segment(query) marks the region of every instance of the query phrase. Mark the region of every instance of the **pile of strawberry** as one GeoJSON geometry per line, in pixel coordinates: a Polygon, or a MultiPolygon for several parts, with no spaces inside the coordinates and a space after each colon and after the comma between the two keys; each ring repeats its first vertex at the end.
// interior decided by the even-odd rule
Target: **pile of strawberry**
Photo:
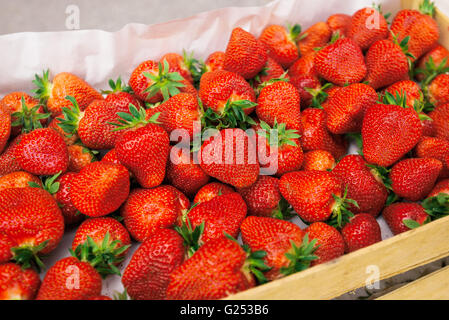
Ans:
{"type": "Polygon", "coordinates": [[[378,8],[364,8],[352,15],[336,14],[302,32],[300,27],[267,26],[258,38],[238,27],[233,30],[225,52],[215,52],[203,63],[186,54],[168,53],[158,61],[144,61],[133,71],[127,87],[120,79],[110,82],[111,90],[99,92],[74,74],[58,73],[50,82],[49,71],[35,78],[34,97],[20,91],[5,95],[0,104],[0,299],[112,299],[101,295],[102,279],[112,274],[119,275],[128,295],[133,299],[218,299],[334,259],[382,240],[377,217],[381,213],[395,235],[449,215],[449,51],[438,44],[439,34],[432,3],[424,0],[419,11],[401,10],[390,25],[378,8]],[[44,268],[41,258],[54,252],[67,227],[77,228],[69,256],[49,267],[41,283],[38,272],[44,268]],[[132,240],[141,243],[122,274],[118,267],[129,251],[132,240]],[[358,142],[360,155],[347,155],[350,141],[358,142]],[[304,230],[288,220],[297,215],[309,226],[304,230]],[[276,165],[262,160],[269,154],[276,165]],[[221,161],[206,161],[211,157],[221,161]]]}

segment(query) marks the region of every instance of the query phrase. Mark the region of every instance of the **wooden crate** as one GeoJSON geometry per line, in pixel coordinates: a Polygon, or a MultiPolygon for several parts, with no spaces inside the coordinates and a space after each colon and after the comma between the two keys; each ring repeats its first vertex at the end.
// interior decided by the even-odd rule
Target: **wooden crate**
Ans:
{"type": "MultiPolygon", "coordinates": [[[[370,274],[370,266],[375,266],[379,272],[379,280],[386,279],[443,258],[449,256],[449,216],[419,228],[386,240],[369,247],[344,256],[328,263],[320,265],[290,276],[240,293],[229,297],[226,299],[247,300],[275,300],[282,299],[291,300],[302,299],[306,300],[317,299],[331,299],[365,286],[370,274]]],[[[440,270],[387,294],[379,299],[449,299],[449,267],[440,270]]],[[[441,43],[449,48],[449,19],[437,10],[437,18],[442,34],[441,43]]],[[[417,8],[421,0],[402,0],[403,8],[417,8]]]]}

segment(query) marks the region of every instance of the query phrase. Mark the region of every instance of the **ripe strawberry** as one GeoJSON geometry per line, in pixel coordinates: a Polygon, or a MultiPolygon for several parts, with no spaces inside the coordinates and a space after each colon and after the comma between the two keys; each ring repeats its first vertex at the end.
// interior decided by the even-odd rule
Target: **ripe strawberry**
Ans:
{"type": "Polygon", "coordinates": [[[70,73],[64,72],[55,75],[51,83],[49,79],[49,70],[43,72],[43,77],[36,75],[33,83],[38,87],[33,91],[40,100],[46,101],[47,108],[53,116],[57,116],[61,114],[63,108],[70,108],[71,104],[66,98],[68,96],[73,96],[78,103],[81,111],[83,111],[89,104],[95,100],[103,100],[103,96],[82,79],[75,75],[70,73]]]}
{"type": "Polygon", "coordinates": [[[426,71],[437,72],[444,69],[449,67],[449,51],[439,43],[437,46],[422,57],[419,61],[416,66],[416,76],[417,80],[422,81],[427,77],[426,71]]]}
{"type": "Polygon", "coordinates": [[[245,219],[241,226],[243,242],[253,251],[264,251],[267,253],[264,259],[267,266],[272,268],[264,274],[268,280],[274,280],[307,269],[310,265],[311,260],[318,257],[311,255],[314,254],[316,241],[309,243],[303,231],[296,225],[290,222],[266,217],[256,217],[252,216],[245,219]]]}
{"type": "Polygon", "coordinates": [[[370,107],[375,104],[378,98],[376,91],[368,85],[362,84],[353,84],[341,89],[330,98],[326,109],[327,115],[327,127],[329,131],[335,134],[342,134],[354,132],[360,132],[365,114],[370,107]]]}
{"type": "Polygon", "coordinates": [[[205,70],[206,72],[210,72],[218,70],[224,70],[224,67],[225,53],[221,51],[218,51],[211,53],[208,57],[205,62],[205,70]]]}
{"type": "Polygon", "coordinates": [[[82,145],[78,144],[74,144],[67,147],[69,156],[69,160],[68,171],[71,172],[78,172],[82,170],[85,166],[97,160],[96,159],[94,153],[90,150],[82,145]]]}
{"type": "Polygon", "coordinates": [[[189,197],[193,197],[198,191],[198,190],[209,182],[210,178],[201,168],[200,165],[194,162],[195,155],[191,153],[189,149],[183,149],[176,146],[172,146],[170,152],[170,160],[167,164],[166,174],[167,181],[172,185],[180,190],[189,197]]]}
{"type": "MultiPolygon", "coordinates": [[[[260,266],[262,262],[261,260],[254,261],[252,256],[241,248],[238,243],[223,236],[217,239],[210,241],[202,246],[194,255],[171,273],[166,298],[170,300],[177,300],[181,299],[192,300],[220,299],[247,289],[254,287],[256,284],[253,274],[256,266],[260,266]]],[[[263,254],[257,253],[257,259],[263,254]]]]}
{"type": "Polygon", "coordinates": [[[420,87],[416,82],[409,80],[403,80],[396,83],[388,87],[384,92],[389,93],[396,97],[397,95],[401,96],[405,96],[407,106],[414,108],[418,104],[423,104],[423,93],[420,87]]]}
{"type": "Polygon", "coordinates": [[[77,174],[72,172],[68,172],[60,176],[55,182],[59,184],[57,190],[53,195],[57,202],[61,210],[66,225],[71,225],[83,221],[84,217],[73,204],[71,199],[70,192],[72,181],[77,174]]]}
{"type": "Polygon", "coordinates": [[[313,52],[313,53],[300,57],[288,70],[288,74],[290,77],[303,76],[318,77],[318,74],[315,69],[315,65],[314,61],[316,53],[317,52],[313,52]]]}
{"type": "Polygon", "coordinates": [[[106,162],[94,162],[83,168],[76,176],[72,178],[69,194],[73,205],[82,213],[90,217],[99,217],[107,215],[117,210],[128,197],[130,188],[129,174],[124,166],[106,162]]]}
{"type": "Polygon", "coordinates": [[[121,209],[121,214],[124,219],[125,225],[133,238],[139,242],[143,242],[154,234],[160,229],[173,227],[188,209],[190,204],[188,199],[178,190],[171,186],[166,185],[157,187],[153,189],[134,189],[121,209]]]}
{"type": "Polygon", "coordinates": [[[13,253],[11,249],[15,247],[16,246],[16,242],[3,232],[0,232],[0,264],[6,263],[10,261],[13,257],[13,253]]]}
{"type": "Polygon", "coordinates": [[[384,209],[382,215],[389,227],[395,236],[396,235],[408,231],[426,223],[430,220],[429,216],[421,205],[416,203],[394,203],[384,209]]]}
{"type": "Polygon", "coordinates": [[[4,176],[5,175],[16,171],[20,171],[21,169],[16,159],[15,154],[15,150],[16,150],[19,143],[23,136],[24,135],[19,135],[19,136],[12,140],[8,145],[4,151],[0,156],[0,176],[4,176]]]}
{"type": "Polygon", "coordinates": [[[114,300],[107,296],[101,295],[99,296],[94,296],[87,299],[87,300],[92,301],[109,301],[114,300]]]}
{"type": "Polygon", "coordinates": [[[443,139],[428,137],[424,137],[418,144],[415,149],[415,153],[418,158],[433,158],[441,161],[443,165],[443,169],[440,174],[440,178],[449,178],[449,142],[443,139]]]}
{"type": "Polygon", "coordinates": [[[268,56],[272,58],[284,68],[289,68],[298,58],[298,49],[296,44],[296,40],[301,32],[301,28],[298,24],[288,28],[288,29],[280,25],[269,25],[263,30],[259,40],[267,46],[268,56]]]}
{"type": "Polygon", "coordinates": [[[367,72],[365,80],[372,87],[377,90],[377,89],[388,86],[400,81],[409,79],[409,66],[408,57],[405,52],[407,49],[407,37],[401,44],[388,40],[381,40],[374,43],[366,53],[366,62],[367,72]]]}
{"type": "Polygon", "coordinates": [[[248,215],[267,217],[271,217],[281,219],[287,219],[292,217],[292,213],[287,202],[282,197],[279,190],[279,179],[268,176],[260,176],[257,182],[252,187],[239,189],[236,191],[241,195],[248,207],[248,215]]]}
{"type": "Polygon", "coordinates": [[[250,79],[256,76],[262,69],[265,65],[268,57],[267,54],[266,49],[263,43],[255,38],[252,34],[238,27],[233,29],[232,33],[225,52],[224,67],[225,70],[239,74],[246,79],[250,79]]]}
{"type": "Polygon", "coordinates": [[[321,77],[328,81],[340,86],[361,82],[365,77],[367,73],[367,68],[363,54],[359,46],[352,39],[339,39],[319,51],[315,57],[314,61],[315,65],[315,69],[321,77]]]}
{"type": "Polygon", "coordinates": [[[326,127],[326,120],[327,116],[325,111],[320,109],[308,108],[301,113],[303,128],[303,133],[301,137],[301,144],[304,150],[305,151],[322,150],[330,152],[334,157],[337,160],[341,159],[347,152],[345,143],[341,137],[331,134],[326,127]]]}
{"type": "Polygon", "coordinates": [[[241,188],[248,187],[255,183],[259,175],[260,168],[257,162],[257,152],[256,147],[251,138],[241,129],[225,129],[218,132],[203,143],[201,150],[201,160],[200,165],[206,174],[232,186],[241,188]]]}
{"type": "Polygon", "coordinates": [[[11,117],[9,113],[0,105],[0,154],[2,153],[5,148],[7,144],[10,137],[11,131],[11,117]]]}
{"type": "Polygon", "coordinates": [[[67,257],[58,261],[47,271],[37,296],[37,300],[85,300],[92,297],[101,295],[102,283],[100,274],[87,262],[81,261],[74,257],[67,257]]]}
{"type": "Polygon", "coordinates": [[[335,259],[345,254],[345,243],[343,238],[339,231],[335,228],[325,223],[321,222],[317,222],[310,225],[304,232],[308,233],[310,241],[316,239],[317,250],[313,253],[319,258],[317,260],[313,260],[311,264],[312,266],[324,263],[335,259]]]}
{"type": "Polygon", "coordinates": [[[277,79],[288,78],[282,66],[276,62],[276,61],[269,57],[267,61],[266,65],[258,75],[254,78],[249,81],[254,89],[255,87],[256,94],[259,94],[263,87],[271,83],[277,79]]]}
{"type": "Polygon", "coordinates": [[[331,30],[334,36],[338,33],[341,37],[347,37],[347,34],[352,21],[352,17],[346,14],[333,14],[327,19],[327,23],[331,30]]]}
{"type": "Polygon", "coordinates": [[[320,81],[317,77],[313,76],[305,75],[298,75],[290,78],[289,83],[293,85],[298,91],[300,95],[300,103],[302,110],[311,106],[318,107],[326,98],[328,94],[324,91],[328,85],[322,86],[320,81]]]}
{"type": "Polygon", "coordinates": [[[191,83],[193,83],[193,80],[192,75],[187,65],[187,62],[183,56],[177,53],[166,53],[161,57],[160,61],[162,62],[167,61],[170,67],[168,72],[175,72],[179,73],[182,77],[191,83]]]}
{"type": "Polygon", "coordinates": [[[354,200],[347,199],[347,193],[343,184],[333,173],[324,171],[303,171],[288,173],[281,177],[279,187],[282,195],[302,219],[308,222],[324,222],[331,218],[336,220],[338,226],[341,226],[347,217],[352,215],[348,210],[350,204],[357,205],[354,200]]]}
{"type": "Polygon", "coordinates": [[[26,187],[28,188],[17,188],[7,189],[0,191],[0,210],[2,218],[0,222],[0,233],[4,233],[17,244],[12,249],[13,255],[13,259],[26,268],[34,262],[38,268],[44,266],[37,255],[47,254],[54,250],[62,238],[64,231],[64,221],[60,210],[56,202],[53,198],[47,191],[37,188],[26,187]]]}
{"type": "Polygon", "coordinates": [[[145,121],[146,115],[145,111],[142,107],[139,111],[131,105],[130,110],[133,115],[119,114],[124,119],[119,121],[117,130],[122,130],[127,129],[117,138],[115,145],[118,160],[136,177],[139,184],[144,188],[150,188],[155,187],[161,184],[165,176],[166,165],[169,152],[169,137],[165,130],[155,123],[154,117],[145,121]]]}
{"type": "Polygon", "coordinates": [[[302,169],[305,171],[330,171],[336,166],[336,162],[334,157],[328,151],[320,150],[313,150],[315,151],[310,151],[304,154],[304,159],[302,169]]]}
{"type": "Polygon", "coordinates": [[[449,194],[449,179],[444,179],[446,180],[442,180],[436,184],[434,188],[429,195],[429,197],[435,197],[442,193],[445,194],[449,194]]]}
{"type": "Polygon", "coordinates": [[[285,123],[287,129],[297,130],[301,134],[302,130],[300,108],[300,96],[298,90],[290,83],[283,81],[279,81],[263,88],[257,100],[256,113],[259,119],[265,122],[272,127],[276,121],[279,123],[285,123]]]}
{"type": "Polygon", "coordinates": [[[212,182],[202,187],[197,193],[194,199],[193,203],[197,204],[209,201],[216,197],[220,195],[224,195],[228,194],[236,192],[235,191],[233,187],[217,182],[212,182]]]}
{"type": "Polygon", "coordinates": [[[128,110],[129,104],[132,104],[137,107],[143,106],[139,99],[137,99],[134,95],[130,93],[131,89],[129,86],[125,86],[120,77],[114,82],[111,78],[109,81],[110,90],[103,90],[102,93],[107,95],[105,99],[106,102],[116,107],[117,110],[128,110]]]}
{"type": "Polygon", "coordinates": [[[350,209],[354,214],[362,213],[367,213],[375,217],[378,215],[384,206],[387,200],[388,192],[381,179],[376,176],[374,170],[370,168],[361,155],[348,155],[343,158],[332,171],[333,174],[338,177],[343,184],[347,186],[348,190],[348,197],[356,201],[359,207],[351,206],[350,209]]]}
{"type": "Polygon", "coordinates": [[[55,130],[64,138],[65,142],[68,146],[75,144],[79,139],[78,135],[75,133],[68,133],[63,130],[60,126],[61,121],[57,118],[53,118],[48,125],[48,128],[51,128],[55,130]]]}
{"type": "Polygon", "coordinates": [[[426,90],[427,96],[430,102],[437,106],[441,106],[441,105],[449,103],[449,88],[448,90],[449,82],[449,74],[442,74],[435,77],[428,86],[426,90]]]}
{"type": "Polygon", "coordinates": [[[118,158],[115,148],[110,150],[102,157],[101,161],[109,162],[117,164],[121,164],[120,160],[118,158]]]}
{"type": "Polygon", "coordinates": [[[5,189],[16,188],[21,188],[30,187],[29,183],[33,182],[34,183],[40,186],[42,186],[41,180],[37,177],[27,172],[23,171],[16,171],[1,177],[0,180],[0,191],[5,189]]]}
{"type": "Polygon", "coordinates": [[[365,8],[356,12],[352,17],[348,30],[347,36],[353,40],[362,50],[368,50],[376,41],[387,39],[389,36],[389,28],[388,23],[383,15],[375,8],[365,8]]]}
{"type": "Polygon", "coordinates": [[[222,237],[224,233],[229,234],[236,239],[240,231],[240,226],[247,214],[247,206],[241,196],[237,193],[231,193],[233,194],[220,195],[206,202],[203,202],[194,207],[187,213],[186,217],[194,228],[201,225],[203,222],[205,223],[204,230],[200,240],[203,243],[207,243],[208,241],[222,237]]]}
{"type": "Polygon", "coordinates": [[[423,55],[435,47],[440,37],[439,27],[437,23],[433,18],[435,11],[435,5],[428,0],[425,0],[420,6],[420,11],[414,10],[401,10],[395,17],[391,25],[391,32],[398,37],[399,41],[402,41],[405,37],[410,37],[409,47],[410,49],[410,53],[414,56],[413,60],[418,59],[423,55]]]}
{"type": "Polygon", "coordinates": [[[318,22],[310,27],[300,35],[298,41],[298,45],[301,56],[305,56],[311,54],[313,54],[316,48],[320,48],[326,46],[331,39],[332,31],[326,22],[318,22]]]}
{"type": "Polygon", "coordinates": [[[186,252],[183,238],[175,231],[168,229],[161,229],[145,241],[137,250],[123,273],[122,282],[130,297],[136,300],[162,300],[166,298],[166,292],[170,279],[170,274],[181,265],[184,260],[186,252]]]}
{"type": "Polygon", "coordinates": [[[438,160],[430,158],[420,158],[418,159],[407,159],[397,163],[392,169],[390,174],[390,178],[392,181],[392,188],[395,194],[410,201],[418,201],[423,199],[430,193],[436,182],[444,165],[438,160]]]}
{"type": "Polygon", "coordinates": [[[436,133],[436,137],[444,139],[449,141],[449,104],[445,104],[437,107],[429,114],[429,116],[433,121],[433,126],[435,129],[436,133]]]}
{"type": "Polygon", "coordinates": [[[23,270],[20,266],[12,263],[0,264],[0,300],[33,300],[35,297],[41,282],[38,274],[34,270],[30,269],[23,270]]]}
{"type": "Polygon", "coordinates": [[[65,172],[67,169],[69,161],[67,147],[62,136],[52,129],[48,128],[44,128],[35,130],[28,134],[24,135],[14,152],[17,162],[22,169],[36,175],[53,175],[59,172],[65,172]]]}
{"type": "Polygon", "coordinates": [[[385,167],[388,167],[394,164],[415,147],[422,135],[422,125],[418,115],[414,109],[395,105],[389,105],[377,104],[368,109],[364,118],[362,130],[363,146],[363,150],[365,158],[369,163],[385,167]]]}
{"type": "Polygon", "coordinates": [[[346,252],[353,252],[360,249],[364,248],[381,241],[381,230],[379,224],[373,216],[369,214],[361,213],[351,218],[350,222],[345,225],[341,231],[343,237],[346,245],[346,252]]]}

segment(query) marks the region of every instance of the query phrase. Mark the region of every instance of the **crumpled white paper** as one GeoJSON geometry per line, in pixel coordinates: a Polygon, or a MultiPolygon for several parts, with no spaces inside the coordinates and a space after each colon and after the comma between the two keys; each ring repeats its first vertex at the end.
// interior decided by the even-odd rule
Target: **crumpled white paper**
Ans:
{"type": "MultiPolygon", "coordinates": [[[[126,81],[137,64],[149,59],[158,59],[167,52],[194,51],[196,57],[204,59],[212,52],[225,49],[228,39],[233,28],[238,26],[258,36],[265,26],[272,24],[300,23],[304,29],[319,21],[326,21],[329,16],[335,13],[352,14],[359,9],[372,6],[372,0],[276,0],[262,7],[238,7],[226,8],[198,14],[189,18],[153,25],[129,24],[119,31],[111,33],[99,30],[88,30],[37,33],[27,32],[0,36],[0,97],[12,91],[29,91],[33,88],[32,81],[36,73],[41,74],[42,70],[49,68],[52,76],[62,71],[71,72],[83,78],[94,87],[101,89],[107,88],[107,81],[111,78],[116,79],[119,75],[126,81]]],[[[68,230],[57,250],[43,261],[50,268],[57,260],[69,255],[68,250],[71,246],[75,230],[68,230]]],[[[116,291],[124,291],[118,276],[110,276],[103,283],[103,293],[110,296],[116,291]]],[[[382,0],[377,2],[381,4],[384,12],[396,13],[400,8],[400,0],[382,0]]],[[[393,236],[381,217],[379,221],[384,239],[393,236]]],[[[138,245],[134,244],[120,269],[124,269],[138,245]]],[[[303,227],[298,218],[293,220],[303,227]]],[[[443,7],[449,7],[447,3],[443,7]]]]}

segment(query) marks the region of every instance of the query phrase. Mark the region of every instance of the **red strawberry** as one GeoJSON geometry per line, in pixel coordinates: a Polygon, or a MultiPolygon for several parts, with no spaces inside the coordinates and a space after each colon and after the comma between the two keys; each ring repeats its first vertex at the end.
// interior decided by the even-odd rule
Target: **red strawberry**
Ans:
{"type": "Polygon", "coordinates": [[[98,217],[107,215],[117,210],[128,197],[130,187],[129,174],[124,166],[106,162],[94,162],[83,168],[72,180],[69,193],[73,205],[82,213],[90,217],[98,217]]]}
{"type": "Polygon", "coordinates": [[[287,219],[291,217],[291,210],[289,210],[289,206],[282,197],[279,190],[279,179],[268,176],[260,176],[257,182],[251,187],[247,188],[237,189],[238,193],[243,197],[248,208],[248,215],[267,217],[272,217],[280,219],[287,219]]]}
{"type": "Polygon", "coordinates": [[[257,151],[252,139],[242,129],[225,129],[214,135],[204,142],[201,148],[201,160],[200,164],[205,173],[212,177],[216,178],[222,182],[241,188],[248,187],[255,183],[259,175],[260,168],[257,162],[257,151]]]}
{"type": "Polygon", "coordinates": [[[177,53],[166,53],[161,57],[160,61],[162,62],[167,61],[170,67],[169,70],[171,72],[175,72],[179,73],[182,77],[191,83],[193,83],[193,79],[192,75],[188,66],[189,63],[186,55],[181,55],[177,53]]]}
{"type": "Polygon", "coordinates": [[[437,71],[439,67],[440,70],[449,67],[449,52],[446,48],[439,44],[437,46],[422,57],[419,61],[416,67],[417,74],[416,76],[417,80],[422,81],[426,78],[426,74],[425,70],[429,67],[430,71],[437,71]]]}
{"type": "Polygon", "coordinates": [[[364,118],[362,130],[363,146],[363,150],[365,158],[369,163],[385,167],[389,167],[399,160],[416,146],[420,139],[422,134],[422,124],[416,111],[411,108],[406,108],[396,105],[389,105],[377,104],[368,109],[364,118]]]}
{"type": "Polygon", "coordinates": [[[11,141],[4,151],[0,156],[0,176],[2,176],[16,171],[20,171],[21,169],[16,159],[15,155],[15,151],[17,148],[19,143],[23,136],[24,135],[20,135],[11,141]]]}
{"type": "Polygon", "coordinates": [[[420,141],[416,147],[415,151],[417,158],[433,158],[439,160],[443,163],[443,170],[441,171],[440,178],[445,178],[449,177],[449,142],[442,139],[429,137],[425,137],[420,141]]]}
{"type": "Polygon", "coordinates": [[[194,199],[194,203],[198,203],[206,202],[220,195],[224,195],[232,193],[236,192],[235,191],[232,187],[218,182],[213,182],[206,185],[199,190],[196,195],[194,199]]]}
{"type": "Polygon", "coordinates": [[[318,77],[318,75],[315,69],[315,65],[314,61],[316,53],[317,52],[313,52],[313,53],[301,57],[289,68],[288,73],[289,77],[303,76],[318,77]]]}
{"type": "Polygon", "coordinates": [[[299,25],[295,25],[287,29],[280,25],[270,25],[263,30],[259,40],[264,43],[267,48],[269,57],[273,59],[278,63],[284,68],[289,68],[298,58],[298,49],[296,44],[296,40],[301,32],[301,28],[299,25]]]}
{"type": "Polygon", "coordinates": [[[53,175],[59,172],[65,172],[67,169],[69,161],[67,147],[62,137],[53,129],[45,128],[35,130],[28,134],[24,135],[19,144],[15,149],[15,155],[17,162],[21,168],[35,175],[53,175]]]}
{"type": "Polygon", "coordinates": [[[422,225],[428,222],[430,218],[429,216],[421,205],[416,203],[394,203],[384,209],[382,215],[390,228],[394,235],[409,231],[412,226],[417,227],[418,225],[422,225]]]}
{"type": "Polygon", "coordinates": [[[268,58],[266,65],[262,70],[255,78],[250,81],[255,89],[257,93],[266,85],[268,84],[270,80],[285,78],[289,77],[284,75],[285,71],[284,71],[283,67],[274,60],[272,58],[268,58]]]}
{"type": "Polygon", "coordinates": [[[328,18],[327,23],[334,35],[338,34],[342,37],[347,37],[347,34],[352,21],[352,17],[348,15],[344,14],[335,14],[333,15],[332,15],[328,18]]]}
{"type": "Polygon", "coordinates": [[[124,219],[125,225],[133,238],[139,242],[143,242],[154,234],[160,229],[173,227],[182,217],[189,207],[189,200],[178,190],[171,186],[160,186],[153,189],[134,189],[121,209],[121,214],[124,219]]]}
{"type": "Polygon", "coordinates": [[[172,185],[180,190],[189,197],[194,196],[198,191],[198,190],[209,182],[210,178],[201,168],[199,164],[195,163],[194,159],[195,155],[190,152],[190,149],[183,149],[173,145],[170,152],[170,160],[167,165],[167,181],[172,185]]]}
{"type": "Polygon", "coordinates": [[[390,174],[390,178],[392,181],[392,188],[395,194],[410,201],[418,201],[423,199],[430,193],[438,178],[443,167],[441,161],[430,158],[421,158],[419,159],[406,159],[396,164],[392,169],[390,174]]]}
{"type": "Polygon", "coordinates": [[[137,250],[123,273],[122,282],[128,293],[131,298],[137,300],[161,300],[166,298],[166,292],[170,279],[170,274],[184,262],[185,253],[184,240],[177,232],[167,229],[161,229],[145,241],[137,250]]]}
{"type": "Polygon", "coordinates": [[[264,45],[251,34],[241,28],[238,27],[233,30],[226,49],[224,64],[224,69],[241,75],[244,79],[250,79],[256,76],[262,69],[265,66],[268,56],[264,45]]]}
{"type": "Polygon", "coordinates": [[[445,179],[447,180],[443,180],[436,184],[436,185],[429,195],[429,197],[435,197],[442,193],[449,194],[449,179],[445,179]]]}
{"type": "Polygon", "coordinates": [[[433,121],[433,126],[435,129],[437,138],[441,138],[449,141],[449,104],[445,104],[437,107],[436,107],[434,111],[429,114],[429,116],[433,121]]]}
{"type": "Polygon", "coordinates": [[[339,178],[348,189],[348,197],[356,201],[359,207],[351,206],[350,210],[355,214],[360,213],[367,213],[375,217],[378,215],[384,206],[387,200],[388,192],[381,179],[376,176],[374,170],[371,169],[365,161],[362,156],[356,155],[348,155],[341,160],[333,170],[332,173],[339,178]]]}
{"type": "Polygon", "coordinates": [[[422,104],[423,100],[423,93],[420,87],[416,82],[409,80],[404,80],[396,83],[387,88],[385,91],[391,94],[397,98],[397,95],[406,97],[406,105],[413,108],[417,103],[422,104]]]}
{"type": "Polygon", "coordinates": [[[321,150],[316,150],[314,151],[310,151],[304,154],[304,159],[302,169],[305,171],[329,171],[333,169],[336,165],[335,159],[332,154],[327,151],[321,150]]]}
{"type": "Polygon", "coordinates": [[[87,262],[81,261],[73,257],[68,257],[58,261],[47,271],[37,296],[37,300],[84,300],[101,294],[102,283],[100,274],[87,262]]]}
{"type": "Polygon", "coordinates": [[[378,98],[376,91],[368,85],[362,84],[353,84],[341,89],[330,98],[326,109],[327,115],[327,127],[329,131],[335,134],[342,134],[354,132],[360,132],[365,114],[370,107],[375,104],[378,98]]]}
{"type": "Polygon", "coordinates": [[[256,108],[256,113],[260,120],[265,122],[271,126],[273,126],[276,120],[279,123],[285,123],[287,129],[297,130],[301,134],[302,130],[300,110],[300,96],[298,90],[290,83],[282,81],[278,81],[263,88],[257,100],[258,104],[256,108]]]}
{"type": "Polygon", "coordinates": [[[290,222],[271,218],[251,216],[245,219],[241,226],[243,242],[249,246],[252,251],[264,251],[267,253],[264,259],[267,266],[273,268],[264,274],[268,280],[274,280],[308,268],[312,259],[317,257],[311,256],[314,252],[315,242],[309,243],[303,231],[296,225],[290,222]]]}
{"type": "Polygon", "coordinates": [[[107,94],[105,101],[110,104],[114,106],[118,111],[118,112],[122,110],[127,111],[130,103],[137,107],[141,107],[141,102],[134,95],[129,92],[131,88],[125,85],[122,81],[120,77],[114,82],[112,79],[109,80],[110,90],[106,90],[102,91],[103,94],[107,94]]]}
{"type": "Polygon", "coordinates": [[[310,27],[299,36],[298,45],[301,56],[305,56],[314,53],[316,48],[320,48],[326,46],[331,39],[332,31],[326,22],[318,22],[310,27]]]}
{"type": "Polygon", "coordinates": [[[15,241],[9,237],[9,236],[2,232],[0,232],[0,264],[2,264],[10,261],[13,257],[13,253],[11,249],[15,247],[16,245],[15,241]]]}
{"type": "Polygon", "coordinates": [[[313,76],[305,75],[298,75],[290,78],[289,83],[293,85],[298,91],[300,95],[300,100],[301,108],[304,109],[311,106],[317,107],[327,96],[325,92],[326,86],[322,86],[320,81],[317,77],[313,76]]]}
{"type": "Polygon", "coordinates": [[[341,231],[343,237],[346,244],[346,252],[352,252],[364,248],[381,241],[381,230],[379,225],[375,218],[371,215],[362,213],[353,217],[348,224],[345,225],[341,231]]]}
{"type": "Polygon", "coordinates": [[[115,148],[110,150],[102,157],[101,161],[109,162],[117,164],[121,164],[120,160],[118,158],[115,148]]]}
{"type": "Polygon", "coordinates": [[[9,113],[0,105],[0,154],[4,150],[8,142],[10,136],[11,130],[11,117],[9,113]]]}
{"type": "Polygon", "coordinates": [[[373,44],[368,51],[366,55],[366,62],[367,72],[365,80],[372,87],[377,90],[377,89],[388,86],[400,81],[409,79],[409,68],[408,57],[404,52],[406,44],[402,43],[401,45],[389,40],[380,40],[373,44]]]}
{"type": "Polygon", "coordinates": [[[101,295],[100,296],[96,296],[88,298],[87,300],[92,301],[109,301],[113,300],[113,299],[107,296],[101,295]]]}
{"type": "Polygon", "coordinates": [[[205,68],[206,72],[210,72],[218,70],[224,70],[224,67],[225,53],[221,51],[218,51],[211,53],[208,57],[205,62],[205,68]]]}
{"type": "Polygon", "coordinates": [[[438,106],[449,103],[449,88],[448,90],[449,82],[449,74],[441,74],[434,78],[428,86],[426,90],[427,90],[427,96],[430,102],[438,106]]]}
{"type": "Polygon", "coordinates": [[[339,231],[335,228],[325,223],[321,222],[317,222],[310,225],[304,232],[308,234],[310,240],[316,239],[317,250],[313,253],[319,258],[311,262],[312,266],[324,263],[335,259],[345,254],[345,243],[343,238],[339,231]]]}
{"type": "Polygon", "coordinates": [[[38,87],[34,91],[39,98],[40,99],[46,101],[46,105],[53,116],[61,115],[63,107],[70,108],[71,104],[66,98],[68,96],[73,96],[79,104],[80,110],[84,110],[89,104],[95,100],[102,100],[103,96],[82,79],[75,75],[70,73],[64,72],[55,75],[51,83],[49,79],[49,70],[43,72],[43,77],[36,75],[33,83],[38,87]]]}
{"type": "Polygon", "coordinates": [[[340,39],[320,50],[315,57],[315,69],[321,77],[328,81],[340,86],[361,82],[365,77],[367,73],[367,68],[365,64],[365,60],[362,52],[359,46],[352,39],[340,39]]]}
{"type": "Polygon", "coordinates": [[[85,166],[97,160],[96,159],[94,153],[90,150],[84,146],[79,144],[75,144],[67,147],[68,152],[69,156],[69,160],[68,171],[71,172],[78,172],[82,170],[85,166]]]}
{"type": "Polygon", "coordinates": [[[40,186],[42,186],[41,180],[37,177],[27,172],[21,171],[16,171],[1,177],[0,180],[0,191],[5,189],[16,188],[21,188],[30,187],[29,183],[34,183],[40,186]]]}
{"type": "Polygon", "coordinates": [[[377,9],[373,8],[365,8],[356,12],[353,16],[350,24],[348,30],[347,36],[353,40],[359,45],[362,50],[368,50],[376,41],[387,39],[389,35],[389,28],[388,23],[385,18],[377,9]]]}
{"type": "Polygon", "coordinates": [[[34,270],[30,269],[23,270],[20,266],[12,263],[8,263],[4,264],[0,264],[0,300],[33,300],[35,297],[41,282],[38,274],[34,270]]]}
{"type": "Polygon", "coordinates": [[[225,232],[236,239],[240,231],[240,226],[247,213],[247,206],[241,196],[237,193],[233,193],[231,194],[221,195],[214,198],[209,201],[200,203],[200,204],[194,207],[187,213],[187,217],[193,227],[199,226],[204,222],[205,224],[203,233],[200,240],[203,243],[207,243],[208,241],[222,237],[225,232]]]}
{"type": "Polygon", "coordinates": [[[63,130],[60,126],[61,121],[57,118],[53,118],[48,125],[48,128],[51,128],[57,131],[64,139],[67,146],[75,144],[79,139],[78,135],[75,133],[68,133],[63,130]]]}
{"type": "Polygon", "coordinates": [[[77,174],[72,172],[68,172],[60,176],[56,181],[59,185],[57,192],[53,194],[61,209],[62,214],[66,225],[70,225],[82,221],[84,217],[73,204],[71,199],[70,192],[72,181],[77,174]]]}

